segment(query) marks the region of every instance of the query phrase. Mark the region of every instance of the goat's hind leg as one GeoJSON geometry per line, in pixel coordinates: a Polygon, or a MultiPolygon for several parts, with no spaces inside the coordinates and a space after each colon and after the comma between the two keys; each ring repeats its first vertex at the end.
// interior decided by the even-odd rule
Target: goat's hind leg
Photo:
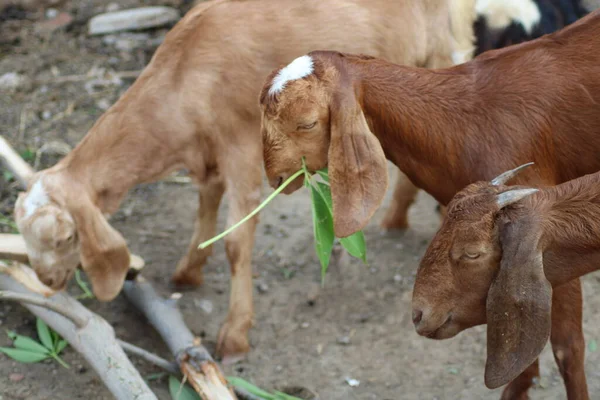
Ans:
{"type": "Polygon", "coordinates": [[[539,360],[535,360],[528,368],[506,386],[502,393],[501,400],[525,400],[529,399],[528,390],[533,386],[535,378],[539,378],[540,375],[539,370],[539,360]]]}
{"type": "Polygon", "coordinates": [[[576,279],[554,288],[552,302],[552,322],[551,341],[554,357],[564,381],[568,400],[589,400],[587,384],[584,367],[585,349],[585,343],[582,324],[582,311],[583,303],[581,283],[580,279],[576,279]]]}
{"type": "Polygon", "coordinates": [[[224,184],[220,176],[215,176],[210,178],[199,186],[199,206],[195,222],[193,235],[186,255],[180,260],[172,279],[175,284],[180,285],[200,286],[203,282],[202,269],[207,259],[212,253],[212,245],[204,249],[199,249],[198,246],[202,242],[211,238],[216,235],[216,227],[219,205],[224,192],[224,184]]]}
{"type": "Polygon", "coordinates": [[[402,171],[398,170],[397,173],[396,184],[390,205],[382,221],[381,225],[385,230],[404,229],[408,228],[408,211],[410,207],[414,202],[419,189],[414,185],[402,171]]]}

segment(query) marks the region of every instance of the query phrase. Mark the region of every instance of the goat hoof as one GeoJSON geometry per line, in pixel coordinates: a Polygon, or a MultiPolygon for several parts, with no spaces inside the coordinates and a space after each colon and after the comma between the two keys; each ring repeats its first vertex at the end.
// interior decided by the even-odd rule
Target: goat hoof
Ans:
{"type": "Polygon", "coordinates": [[[219,334],[216,353],[217,357],[221,358],[221,364],[228,365],[236,363],[244,359],[250,348],[247,335],[247,330],[237,327],[231,322],[227,321],[222,327],[219,334]]]}
{"type": "Polygon", "coordinates": [[[196,270],[197,271],[191,270],[180,270],[175,273],[172,278],[172,282],[178,287],[184,287],[188,286],[195,287],[201,286],[203,283],[203,276],[201,272],[196,270]]]}
{"type": "Polygon", "coordinates": [[[384,219],[380,226],[385,230],[389,231],[398,230],[405,230],[409,228],[409,226],[408,222],[404,219],[397,220],[391,219],[384,219]]]}

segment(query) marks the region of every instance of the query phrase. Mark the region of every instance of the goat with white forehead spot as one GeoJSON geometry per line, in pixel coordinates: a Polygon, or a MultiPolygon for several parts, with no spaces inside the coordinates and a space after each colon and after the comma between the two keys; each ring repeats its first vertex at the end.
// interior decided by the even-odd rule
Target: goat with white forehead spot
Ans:
{"type": "MultiPolygon", "coordinates": [[[[90,278],[94,292],[99,300],[110,300],[119,294],[129,263],[129,253],[126,241],[105,217],[117,211],[124,197],[136,185],[153,181],[184,167],[199,184],[198,211],[190,210],[193,221],[193,233],[171,279],[178,285],[197,286],[203,283],[202,270],[213,248],[198,249],[199,244],[215,235],[219,206],[224,195],[228,198],[227,225],[237,222],[259,205],[262,182],[262,149],[260,135],[260,113],[256,103],[262,82],[271,70],[320,47],[367,53],[405,64],[431,67],[452,65],[452,52],[469,55],[473,47],[474,0],[431,0],[409,1],[370,0],[279,0],[239,1],[219,0],[203,2],[188,12],[168,34],[141,75],[120,99],[102,115],[75,149],[56,165],[35,175],[29,183],[29,190],[20,196],[15,208],[17,224],[25,239],[30,261],[42,280],[56,289],[63,289],[79,263],[90,278]]],[[[232,274],[228,314],[218,334],[216,354],[232,362],[250,350],[248,333],[253,323],[252,253],[258,217],[254,217],[225,238],[225,250],[232,274]]],[[[274,91],[283,90],[294,80],[311,73],[310,59],[302,57],[281,73],[273,87],[274,91]]],[[[405,226],[409,202],[403,200],[391,213],[393,224],[405,226]]],[[[406,184],[407,191],[414,194],[414,188],[406,184]]]]}
{"type": "MultiPolygon", "coordinates": [[[[487,359],[485,377],[486,384],[491,388],[499,386],[523,371],[541,352],[551,334],[551,314],[557,308],[576,313],[581,304],[581,297],[566,298],[559,303],[552,303],[552,288],[563,285],[600,268],[600,173],[591,174],[555,186],[543,188],[509,187],[504,185],[522,166],[491,182],[484,181],[471,184],[457,194],[448,206],[447,217],[425,253],[417,273],[413,295],[413,313],[416,330],[419,334],[436,339],[448,338],[469,327],[487,322],[487,359]]],[[[583,355],[584,348],[579,348],[579,355],[563,351],[555,354],[559,360],[583,355]]],[[[570,392],[568,398],[579,398],[576,393],[570,392]]],[[[586,381],[578,381],[579,385],[584,386],[586,381]]],[[[577,379],[578,374],[572,374],[572,379],[577,379]]]]}
{"type": "MultiPolygon", "coordinates": [[[[449,68],[432,70],[399,65],[374,57],[330,51],[310,51],[314,71],[309,75],[286,83],[285,88],[276,94],[268,93],[279,70],[274,70],[265,81],[260,97],[265,171],[272,186],[277,187],[301,167],[303,157],[310,172],[328,167],[332,195],[334,228],[337,237],[345,237],[364,228],[383,201],[388,183],[387,160],[392,161],[415,184],[429,193],[441,204],[447,204],[458,191],[470,183],[491,178],[500,171],[531,159],[538,167],[524,172],[517,183],[555,185],[600,169],[600,11],[596,11],[560,31],[529,42],[482,54],[471,61],[449,68]]],[[[571,400],[588,398],[583,369],[581,303],[572,310],[553,309],[551,342],[555,354],[569,354],[573,356],[556,358],[571,400]]],[[[537,359],[505,388],[506,399],[525,396],[539,370],[537,359]]],[[[562,304],[582,297],[580,280],[574,280],[553,291],[553,303],[562,304]]],[[[301,177],[284,189],[286,194],[303,186],[301,177]]]]}

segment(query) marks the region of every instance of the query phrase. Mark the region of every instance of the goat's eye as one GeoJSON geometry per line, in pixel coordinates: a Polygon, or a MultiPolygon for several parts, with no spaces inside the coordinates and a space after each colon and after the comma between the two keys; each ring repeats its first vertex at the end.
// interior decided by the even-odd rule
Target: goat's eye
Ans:
{"type": "Polygon", "coordinates": [[[480,253],[475,252],[471,253],[472,252],[465,251],[464,256],[465,258],[473,260],[478,258],[480,257],[480,253]]]}
{"type": "Polygon", "coordinates": [[[300,130],[308,130],[314,127],[315,126],[317,122],[316,121],[310,124],[299,124],[297,129],[300,130]]]}

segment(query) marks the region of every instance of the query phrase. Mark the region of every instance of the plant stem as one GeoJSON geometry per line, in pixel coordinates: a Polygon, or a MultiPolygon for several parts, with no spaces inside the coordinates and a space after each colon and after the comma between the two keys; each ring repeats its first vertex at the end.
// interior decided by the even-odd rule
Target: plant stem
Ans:
{"type": "Polygon", "coordinates": [[[64,367],[68,369],[70,369],[70,366],[55,353],[53,352],[50,354],[52,358],[53,358],[60,364],[64,367]]]}
{"type": "Polygon", "coordinates": [[[237,223],[222,233],[200,244],[198,248],[203,249],[219,240],[231,232],[250,219],[266,206],[272,199],[282,191],[293,181],[299,176],[304,173],[304,168],[298,171],[291,176],[278,188],[265,199],[261,204],[245,217],[237,223]]]}
{"type": "Polygon", "coordinates": [[[81,278],[80,271],[76,269],[75,274],[75,278],[78,285],[82,290],[85,293],[82,295],[80,295],[75,298],[80,299],[93,298],[94,296],[92,292],[89,289],[86,282],[84,282],[81,278]]]}

